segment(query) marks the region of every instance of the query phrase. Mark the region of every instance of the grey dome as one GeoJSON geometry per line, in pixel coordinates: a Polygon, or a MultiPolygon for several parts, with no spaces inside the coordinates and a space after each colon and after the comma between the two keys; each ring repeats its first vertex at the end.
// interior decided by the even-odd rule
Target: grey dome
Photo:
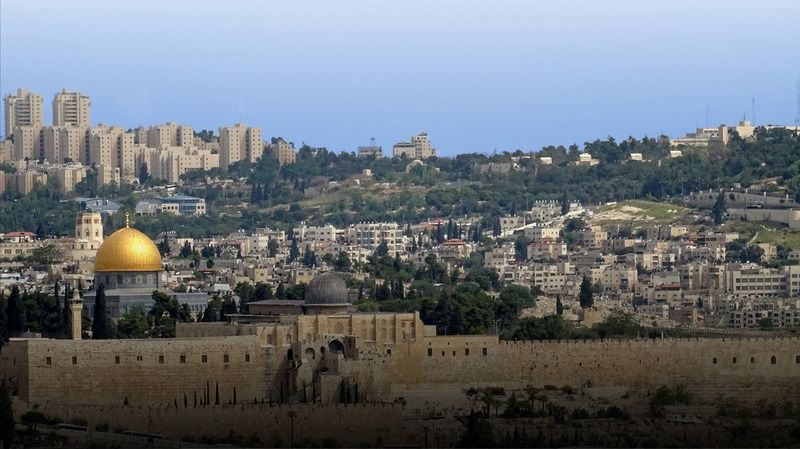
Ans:
{"type": "Polygon", "coordinates": [[[348,293],[345,281],[335,274],[329,273],[325,273],[312,280],[305,290],[305,304],[315,305],[349,304],[348,293]]]}

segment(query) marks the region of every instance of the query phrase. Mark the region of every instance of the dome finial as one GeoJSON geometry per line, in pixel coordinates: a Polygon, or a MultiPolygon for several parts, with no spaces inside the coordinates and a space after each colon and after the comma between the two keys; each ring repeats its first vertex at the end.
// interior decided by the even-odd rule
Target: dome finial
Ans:
{"type": "Polygon", "coordinates": [[[125,228],[130,227],[129,214],[127,211],[125,214],[125,228]]]}

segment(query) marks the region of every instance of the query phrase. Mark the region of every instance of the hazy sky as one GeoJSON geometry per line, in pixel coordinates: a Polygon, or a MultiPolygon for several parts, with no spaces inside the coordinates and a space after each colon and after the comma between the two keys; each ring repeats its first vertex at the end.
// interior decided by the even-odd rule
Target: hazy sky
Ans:
{"type": "Polygon", "coordinates": [[[215,1],[1,0],[0,5],[0,92],[5,95],[22,86],[44,95],[48,124],[53,93],[63,88],[82,91],[92,97],[92,122],[132,127],[173,121],[211,129],[240,122],[261,127],[265,134],[336,150],[352,150],[374,138],[385,149],[419,131],[428,131],[434,144],[444,155],[468,151],[537,150],[543,145],[580,143],[610,135],[617,138],[682,134],[705,124],[733,123],[751,114],[754,96],[757,123],[792,123],[796,114],[795,84],[800,77],[800,1],[734,1],[619,1],[425,0],[215,1]]]}

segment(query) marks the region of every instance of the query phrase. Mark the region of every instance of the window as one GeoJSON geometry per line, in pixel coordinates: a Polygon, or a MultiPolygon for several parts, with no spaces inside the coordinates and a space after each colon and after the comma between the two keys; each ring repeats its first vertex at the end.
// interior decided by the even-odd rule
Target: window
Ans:
{"type": "Polygon", "coordinates": [[[391,349],[389,348],[387,348],[386,353],[387,355],[391,356],[391,349]]]}
{"type": "Polygon", "coordinates": [[[712,364],[717,364],[717,358],[715,357],[713,358],[712,359],[712,364]]]}
{"type": "Polygon", "coordinates": [[[206,356],[205,354],[201,356],[201,362],[203,363],[207,363],[208,357],[207,359],[207,354],[206,356]]]}
{"type": "Polygon", "coordinates": [[[223,357],[223,362],[225,363],[229,363],[229,356],[228,354],[224,354],[223,357]]]}
{"type": "Polygon", "coordinates": [[[72,364],[75,365],[77,364],[77,356],[73,356],[72,359],[72,364]]]}
{"type": "Polygon", "coordinates": [[[796,359],[796,364],[800,364],[800,355],[797,355],[795,361],[796,359]]]}
{"type": "Polygon", "coordinates": [[[142,355],[138,355],[136,358],[137,361],[141,361],[143,360],[143,356],[142,355]]]}
{"type": "Polygon", "coordinates": [[[773,365],[775,365],[777,362],[776,356],[772,355],[774,356],[771,356],[770,363],[773,365]]]}
{"type": "Polygon", "coordinates": [[[250,362],[250,356],[249,354],[245,354],[245,362],[250,362]]]}
{"type": "Polygon", "coordinates": [[[158,363],[163,364],[164,362],[164,357],[163,355],[159,355],[158,358],[158,363]]]}
{"type": "Polygon", "coordinates": [[[753,364],[755,363],[755,358],[753,357],[750,358],[750,363],[753,364]]]}
{"type": "Polygon", "coordinates": [[[469,356],[469,348],[465,348],[465,354],[463,355],[468,356],[469,356]]]}
{"type": "Polygon", "coordinates": [[[115,356],[114,359],[115,364],[120,364],[120,356],[115,356]]]}
{"type": "Polygon", "coordinates": [[[488,353],[488,350],[485,346],[483,349],[482,347],[482,353],[485,357],[488,353]]]}
{"type": "Polygon", "coordinates": [[[52,358],[48,356],[47,358],[46,356],[46,363],[48,366],[52,366],[52,358]]]}
{"type": "Polygon", "coordinates": [[[433,356],[432,355],[432,348],[428,348],[427,351],[428,358],[429,357],[433,356]]]}
{"type": "Polygon", "coordinates": [[[737,363],[737,359],[738,358],[734,357],[732,359],[732,364],[736,364],[737,363]]]}
{"type": "Polygon", "coordinates": [[[180,354],[180,363],[186,363],[186,356],[182,354],[181,356],[180,354]]]}

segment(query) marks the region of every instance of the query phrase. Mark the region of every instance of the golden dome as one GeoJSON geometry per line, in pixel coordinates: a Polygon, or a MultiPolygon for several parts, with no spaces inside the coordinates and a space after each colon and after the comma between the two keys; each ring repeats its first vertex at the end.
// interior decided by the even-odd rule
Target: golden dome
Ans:
{"type": "Polygon", "coordinates": [[[103,241],[96,254],[95,265],[95,272],[157,272],[163,270],[160,253],[152,240],[140,231],[126,226],[112,234],[103,241]]]}

